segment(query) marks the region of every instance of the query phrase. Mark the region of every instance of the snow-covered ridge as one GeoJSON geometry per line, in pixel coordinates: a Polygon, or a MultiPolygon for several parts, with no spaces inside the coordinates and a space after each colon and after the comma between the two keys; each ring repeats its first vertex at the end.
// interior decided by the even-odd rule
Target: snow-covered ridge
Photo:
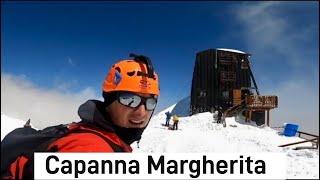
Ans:
{"type": "Polygon", "coordinates": [[[24,127],[22,126],[26,123],[22,120],[18,119],[7,116],[5,113],[1,112],[1,141],[4,137],[4,136],[13,130],[18,127],[24,127]]]}
{"type": "MultiPolygon", "coordinates": [[[[287,137],[282,135],[277,131],[266,126],[257,126],[255,123],[249,124],[244,121],[243,117],[235,117],[227,118],[227,127],[225,128],[221,125],[214,122],[211,113],[207,112],[198,114],[191,116],[181,116],[178,128],[180,129],[176,131],[169,130],[160,124],[165,123],[165,112],[172,111],[176,108],[177,113],[182,112],[177,109],[176,104],[153,116],[148,126],[143,135],[138,148],[136,143],[132,144],[134,153],[212,153],[260,152],[262,153],[271,152],[285,153],[287,158],[287,178],[292,179],[319,178],[319,150],[293,150],[293,147],[300,146],[311,146],[311,142],[283,148],[277,146],[284,144],[301,141],[299,137],[287,137]]],[[[25,122],[21,120],[12,118],[1,112],[1,139],[14,128],[23,126],[25,122]]]]}

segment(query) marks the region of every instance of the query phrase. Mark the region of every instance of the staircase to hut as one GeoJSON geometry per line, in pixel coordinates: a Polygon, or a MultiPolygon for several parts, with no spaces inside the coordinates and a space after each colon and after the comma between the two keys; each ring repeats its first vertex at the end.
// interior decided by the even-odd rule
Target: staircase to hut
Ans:
{"type": "Polygon", "coordinates": [[[252,112],[257,111],[267,111],[267,126],[269,126],[270,122],[270,110],[278,107],[278,98],[277,96],[273,96],[251,95],[247,95],[249,96],[245,96],[245,98],[239,102],[239,101],[231,107],[224,111],[223,116],[224,117],[223,126],[226,127],[226,120],[225,122],[226,117],[231,116],[242,113],[244,111],[246,112],[245,115],[247,123],[252,121],[252,112]]]}

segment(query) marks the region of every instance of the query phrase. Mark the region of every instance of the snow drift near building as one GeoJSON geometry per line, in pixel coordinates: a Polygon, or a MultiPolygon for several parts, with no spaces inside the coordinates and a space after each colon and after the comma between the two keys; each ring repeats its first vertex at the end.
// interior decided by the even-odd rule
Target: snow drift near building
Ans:
{"type": "MultiPolygon", "coordinates": [[[[301,141],[300,137],[287,137],[280,134],[275,130],[265,126],[257,126],[254,122],[250,124],[246,123],[242,116],[227,118],[227,127],[225,128],[220,124],[213,122],[212,114],[208,112],[198,114],[191,116],[181,116],[190,108],[182,105],[186,102],[180,102],[179,106],[174,105],[153,116],[143,135],[138,147],[136,143],[132,143],[133,153],[240,153],[260,152],[266,153],[271,152],[285,153],[287,158],[287,179],[294,179],[319,178],[319,150],[293,150],[294,147],[301,146],[311,146],[311,142],[283,148],[277,146],[284,144],[301,141]],[[173,131],[161,125],[165,122],[166,117],[165,112],[172,111],[180,115],[179,130],[173,131]]],[[[1,115],[1,140],[8,133],[16,127],[22,127],[25,122],[8,116],[3,113],[1,115]]],[[[171,124],[173,123],[171,119],[171,124]]]]}

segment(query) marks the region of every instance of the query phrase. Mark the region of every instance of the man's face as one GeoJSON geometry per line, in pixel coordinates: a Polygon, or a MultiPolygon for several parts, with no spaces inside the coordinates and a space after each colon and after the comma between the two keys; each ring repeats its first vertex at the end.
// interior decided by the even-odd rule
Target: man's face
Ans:
{"type": "MultiPolygon", "coordinates": [[[[121,127],[128,128],[145,128],[148,123],[152,113],[152,111],[150,111],[146,110],[145,105],[144,103],[136,108],[131,108],[127,106],[123,105],[117,100],[110,105],[106,108],[106,109],[109,113],[113,122],[117,125],[121,127]]],[[[151,94],[146,94],[138,93],[136,94],[142,97],[151,97],[151,94]]]]}

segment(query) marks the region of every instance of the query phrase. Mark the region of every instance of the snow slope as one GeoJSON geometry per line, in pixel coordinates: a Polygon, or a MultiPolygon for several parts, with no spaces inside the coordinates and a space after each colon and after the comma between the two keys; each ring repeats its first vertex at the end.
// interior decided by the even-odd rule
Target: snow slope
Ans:
{"type": "MultiPolygon", "coordinates": [[[[264,126],[257,127],[255,123],[247,124],[242,117],[237,117],[227,118],[227,127],[225,128],[220,124],[214,123],[211,112],[197,114],[192,116],[180,116],[179,130],[175,131],[169,130],[160,124],[165,123],[165,112],[174,110],[175,114],[182,114],[186,113],[186,107],[181,106],[177,109],[176,104],[155,115],[154,115],[143,135],[138,147],[136,143],[132,144],[134,153],[184,153],[216,153],[250,152],[276,152],[285,153],[287,158],[287,178],[294,179],[319,178],[319,151],[307,149],[305,150],[293,150],[294,147],[301,146],[312,146],[311,142],[282,148],[277,146],[284,144],[303,140],[298,137],[287,137],[282,135],[277,131],[268,127],[264,126]]],[[[25,122],[8,116],[3,113],[1,115],[1,140],[9,132],[16,127],[22,127],[25,122]]]]}

